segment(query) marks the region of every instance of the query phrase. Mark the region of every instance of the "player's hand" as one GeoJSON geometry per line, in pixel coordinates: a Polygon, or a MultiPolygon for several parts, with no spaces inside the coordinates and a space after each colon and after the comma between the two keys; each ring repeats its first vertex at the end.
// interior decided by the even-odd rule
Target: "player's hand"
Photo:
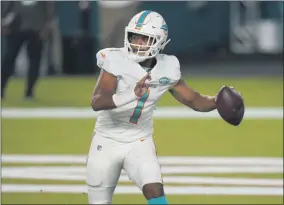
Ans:
{"type": "Polygon", "coordinates": [[[243,100],[242,93],[236,90],[233,86],[229,86],[230,88],[240,95],[243,100]]]}
{"type": "Polygon", "coordinates": [[[136,96],[139,97],[143,96],[147,91],[148,89],[148,85],[145,83],[147,79],[151,80],[150,72],[149,72],[139,81],[138,81],[134,90],[136,96]]]}
{"type": "MultiPolygon", "coordinates": [[[[228,86],[228,87],[240,95],[243,100],[242,93],[238,91],[232,86],[228,86]]],[[[220,90],[224,87],[226,86],[222,86],[220,90]]],[[[217,99],[217,97],[218,93],[216,96],[216,101],[217,99]]]]}

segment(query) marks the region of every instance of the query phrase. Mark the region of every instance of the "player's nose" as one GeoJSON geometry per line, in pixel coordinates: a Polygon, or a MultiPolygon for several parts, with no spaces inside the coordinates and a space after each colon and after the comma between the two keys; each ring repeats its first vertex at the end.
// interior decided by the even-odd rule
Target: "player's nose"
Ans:
{"type": "Polygon", "coordinates": [[[137,44],[140,45],[144,45],[145,43],[144,38],[140,36],[138,36],[137,39],[137,44]]]}

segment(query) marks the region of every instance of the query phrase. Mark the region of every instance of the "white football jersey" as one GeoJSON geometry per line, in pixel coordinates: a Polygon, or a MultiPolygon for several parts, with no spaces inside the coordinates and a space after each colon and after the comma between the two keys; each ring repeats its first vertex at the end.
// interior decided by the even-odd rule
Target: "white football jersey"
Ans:
{"type": "MultiPolygon", "coordinates": [[[[155,66],[151,71],[151,80],[147,80],[146,82],[149,86],[149,92],[148,92],[138,100],[115,109],[99,111],[95,127],[95,132],[102,136],[122,142],[131,142],[143,138],[152,137],[153,129],[153,114],[157,103],[164,93],[174,86],[179,80],[181,76],[179,60],[174,56],[162,54],[156,55],[157,62],[155,66]]],[[[99,51],[97,54],[97,64],[100,68],[117,77],[118,84],[117,85],[116,93],[124,92],[128,90],[134,90],[135,84],[147,74],[146,70],[137,63],[129,59],[123,48],[108,48],[99,51]]]]}

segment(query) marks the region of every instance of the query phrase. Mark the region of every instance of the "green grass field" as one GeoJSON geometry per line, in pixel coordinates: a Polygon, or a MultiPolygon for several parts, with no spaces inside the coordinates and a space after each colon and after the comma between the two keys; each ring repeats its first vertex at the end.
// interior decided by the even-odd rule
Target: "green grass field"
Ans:
{"type": "MultiPolygon", "coordinates": [[[[62,78],[44,78],[39,81],[35,91],[36,91],[37,101],[33,102],[25,102],[23,99],[23,95],[25,87],[25,79],[20,79],[14,80],[9,83],[5,98],[2,102],[2,107],[31,107],[48,106],[57,107],[76,106],[85,107],[90,105],[91,95],[96,82],[95,77],[78,77],[74,78],[68,77],[62,78]]],[[[188,83],[191,87],[204,94],[215,95],[223,85],[231,85],[241,92],[245,100],[246,106],[283,106],[283,81],[282,76],[278,78],[246,78],[242,79],[234,78],[191,78],[187,80],[188,83]]],[[[181,105],[173,99],[169,93],[163,96],[158,105],[161,106],[176,106],[181,105]]]]}
{"type": "MultiPolygon", "coordinates": [[[[257,157],[283,159],[283,119],[247,119],[238,127],[232,127],[220,119],[207,120],[201,119],[173,119],[155,119],[154,125],[155,133],[155,140],[159,156],[194,157],[192,156],[215,157],[257,157]]],[[[14,119],[2,118],[2,152],[4,156],[21,155],[66,155],[85,156],[88,152],[95,119],[65,118],[67,119],[14,119]]],[[[84,185],[83,175],[80,170],[84,168],[84,162],[76,163],[13,162],[5,159],[2,163],[2,185],[18,186],[30,184],[43,186],[42,193],[39,189],[29,193],[22,191],[9,193],[2,191],[2,204],[30,203],[37,204],[80,204],[87,203],[87,194],[82,192],[72,193],[51,193],[45,190],[46,185],[62,186],[60,185],[77,186],[84,185]],[[63,179],[71,174],[65,172],[60,179],[47,179],[43,170],[56,167],[78,169],[78,180],[63,179]],[[30,168],[28,172],[21,172],[22,168],[30,168]],[[39,177],[35,180],[35,174],[39,177]]],[[[33,102],[27,102],[23,100],[23,94],[25,83],[24,79],[13,79],[9,85],[6,97],[2,104],[3,108],[24,107],[89,107],[92,91],[96,81],[93,77],[67,78],[47,78],[40,80],[36,90],[37,101],[33,102]]],[[[222,85],[232,85],[238,90],[242,92],[247,107],[283,107],[283,80],[279,78],[214,79],[206,78],[194,78],[187,82],[203,94],[216,94],[222,85]]],[[[277,165],[257,165],[253,168],[249,165],[225,165],[232,169],[257,169],[262,171],[214,172],[212,167],[204,164],[205,168],[199,167],[204,172],[196,171],[198,167],[192,166],[188,172],[178,173],[170,172],[163,175],[167,177],[188,177],[189,180],[193,177],[209,177],[217,179],[228,178],[236,180],[245,179],[254,183],[259,179],[264,179],[277,184],[269,185],[250,185],[245,183],[236,185],[231,184],[223,185],[216,183],[210,183],[206,180],[202,183],[192,183],[182,184],[175,182],[165,182],[166,187],[199,186],[213,188],[222,187],[223,190],[238,187],[245,189],[251,186],[255,189],[263,187],[267,191],[281,188],[275,181],[283,180],[283,168],[277,165]],[[264,169],[271,169],[265,173],[264,169]]],[[[193,203],[202,204],[283,204],[283,193],[274,195],[216,194],[194,194],[180,195],[168,194],[168,203],[183,204],[193,203]]],[[[113,204],[131,203],[138,204],[147,203],[141,194],[124,194],[114,194],[113,204]]],[[[159,106],[176,106],[180,105],[167,93],[159,102],[159,106]]],[[[130,181],[122,180],[118,186],[134,186],[130,181]]],[[[165,170],[172,166],[176,167],[177,165],[165,165],[165,170]]],[[[216,169],[223,168],[219,165],[216,169]]],[[[60,176],[60,172],[55,173],[60,176]]]]}

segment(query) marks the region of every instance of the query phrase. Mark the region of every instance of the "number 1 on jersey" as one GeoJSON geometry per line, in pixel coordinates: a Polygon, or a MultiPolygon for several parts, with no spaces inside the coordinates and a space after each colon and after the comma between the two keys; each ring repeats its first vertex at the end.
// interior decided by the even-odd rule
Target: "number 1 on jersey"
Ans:
{"type": "Polygon", "coordinates": [[[137,105],[134,110],[133,114],[130,118],[129,122],[136,124],[138,123],[138,119],[139,119],[142,113],[142,111],[144,107],[144,105],[147,100],[149,96],[149,90],[141,97],[140,98],[137,103],[137,105]]]}

